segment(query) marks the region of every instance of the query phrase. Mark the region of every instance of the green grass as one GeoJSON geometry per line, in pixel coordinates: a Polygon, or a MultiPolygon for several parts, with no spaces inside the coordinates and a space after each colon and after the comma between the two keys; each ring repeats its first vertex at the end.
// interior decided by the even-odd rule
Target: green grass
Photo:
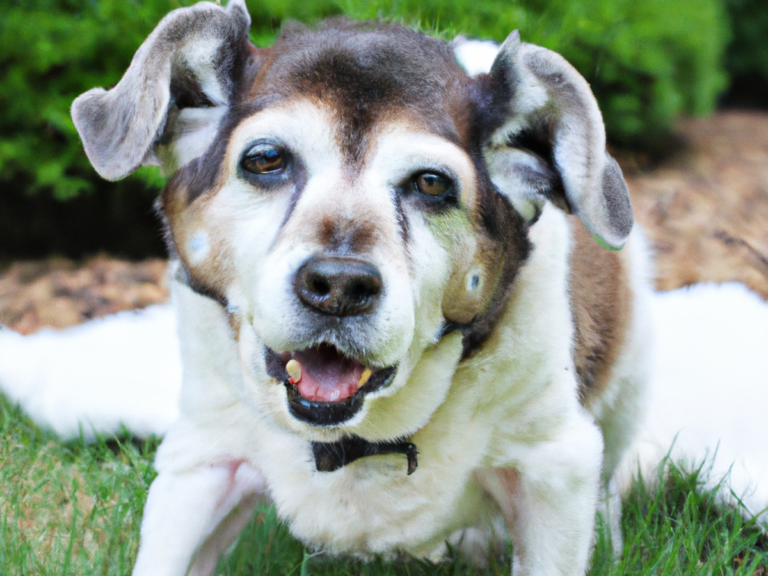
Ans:
{"type": "MultiPolygon", "coordinates": [[[[129,575],[137,547],[141,514],[148,487],[154,476],[151,461],[159,441],[104,441],[88,445],[80,441],[65,443],[35,427],[21,412],[0,395],[0,572],[3,576],[30,575],[129,575]]],[[[718,504],[715,490],[704,490],[705,468],[687,472],[668,464],[665,479],[654,489],[637,482],[624,501],[623,528],[625,546],[622,560],[614,563],[608,542],[601,536],[596,547],[591,575],[647,574],[652,575],[768,575],[768,537],[751,521],[745,521],[737,508],[718,504]]],[[[272,508],[261,509],[220,564],[219,573],[229,576],[260,575],[450,575],[479,573],[457,558],[438,565],[421,562],[352,561],[309,554],[278,521],[272,508]]],[[[509,574],[507,558],[492,559],[488,574],[509,574]]]]}

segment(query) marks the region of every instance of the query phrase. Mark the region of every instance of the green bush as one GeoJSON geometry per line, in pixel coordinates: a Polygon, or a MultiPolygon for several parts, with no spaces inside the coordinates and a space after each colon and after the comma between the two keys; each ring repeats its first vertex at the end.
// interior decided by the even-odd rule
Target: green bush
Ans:
{"type": "Polygon", "coordinates": [[[396,16],[408,15],[406,23],[417,19],[429,29],[439,29],[502,41],[511,30],[519,28],[523,40],[550,48],[563,54],[589,81],[601,105],[610,139],[615,145],[626,146],[654,147],[664,142],[677,116],[683,113],[702,115],[712,111],[718,95],[726,85],[726,77],[722,68],[723,54],[729,33],[723,8],[718,0],[456,0],[449,2],[438,0],[345,0],[345,11],[357,17],[396,16]]]}
{"type": "Polygon", "coordinates": [[[29,193],[49,189],[57,199],[65,200],[93,188],[96,177],[88,163],[69,115],[69,108],[74,97],[86,89],[95,86],[107,86],[117,82],[136,48],[165,11],[179,4],[168,0],[136,3],[119,0],[96,1],[60,0],[4,0],[4,7],[0,9],[0,111],[0,181],[24,186],[29,193]]]}
{"type": "MultiPolygon", "coordinates": [[[[289,17],[305,21],[343,12],[354,18],[391,18],[451,37],[458,32],[502,41],[511,30],[520,28],[523,39],[560,51],[585,75],[599,98],[613,143],[623,145],[652,145],[663,139],[679,113],[707,114],[726,81],[720,64],[727,36],[726,20],[718,0],[425,0],[249,0],[254,23],[253,40],[263,46],[273,40],[282,20],[289,17]]],[[[176,7],[193,3],[189,0],[2,0],[0,15],[0,181],[2,188],[23,188],[25,193],[46,192],[61,200],[106,187],[89,166],[69,115],[70,103],[80,93],[94,86],[110,86],[118,81],[138,46],[165,13],[176,7]]],[[[154,169],[144,169],[127,186],[157,186],[162,182],[154,169]]]]}
{"type": "Polygon", "coordinates": [[[768,6],[764,0],[726,0],[726,4],[732,24],[733,38],[728,48],[726,64],[732,83],[728,100],[737,104],[743,104],[768,108],[768,6]]]}

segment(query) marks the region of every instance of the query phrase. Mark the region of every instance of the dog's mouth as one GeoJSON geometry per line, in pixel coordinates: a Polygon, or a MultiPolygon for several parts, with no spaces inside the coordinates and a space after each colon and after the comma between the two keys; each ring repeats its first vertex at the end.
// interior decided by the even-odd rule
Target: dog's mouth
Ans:
{"type": "Polygon", "coordinates": [[[294,417],[307,423],[319,426],[330,426],[342,424],[350,419],[362,408],[365,394],[384,388],[393,380],[396,367],[375,368],[369,367],[330,344],[322,344],[317,346],[280,354],[266,347],[266,364],[268,375],[286,385],[289,410],[294,417]]]}

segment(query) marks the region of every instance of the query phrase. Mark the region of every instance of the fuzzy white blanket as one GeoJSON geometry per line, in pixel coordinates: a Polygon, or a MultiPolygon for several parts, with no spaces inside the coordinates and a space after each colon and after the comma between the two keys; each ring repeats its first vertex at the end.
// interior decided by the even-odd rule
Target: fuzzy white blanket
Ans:
{"type": "MultiPolygon", "coordinates": [[[[640,464],[647,478],[670,450],[674,461],[686,460],[694,465],[708,459],[713,484],[728,474],[727,485],[755,514],[768,507],[768,304],[739,283],[717,285],[706,284],[656,295],[654,302],[658,346],[647,416],[637,442],[626,458],[627,478],[640,464]]],[[[0,389],[27,412],[35,422],[65,438],[119,433],[123,426],[134,436],[162,435],[176,416],[181,376],[174,312],[169,304],[135,312],[120,313],[60,332],[48,329],[26,338],[6,329],[0,330],[0,389]]]]}

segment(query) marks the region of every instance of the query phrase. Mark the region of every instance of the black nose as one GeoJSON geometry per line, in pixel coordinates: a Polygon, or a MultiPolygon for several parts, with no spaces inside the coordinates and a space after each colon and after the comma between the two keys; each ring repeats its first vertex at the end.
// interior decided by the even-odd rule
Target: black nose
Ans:
{"type": "Polygon", "coordinates": [[[368,311],[375,305],[381,291],[382,279],[376,267],[369,263],[352,258],[338,257],[312,257],[298,270],[294,283],[294,290],[302,302],[309,307],[326,314],[337,316],[351,316],[363,314],[368,311]]]}

